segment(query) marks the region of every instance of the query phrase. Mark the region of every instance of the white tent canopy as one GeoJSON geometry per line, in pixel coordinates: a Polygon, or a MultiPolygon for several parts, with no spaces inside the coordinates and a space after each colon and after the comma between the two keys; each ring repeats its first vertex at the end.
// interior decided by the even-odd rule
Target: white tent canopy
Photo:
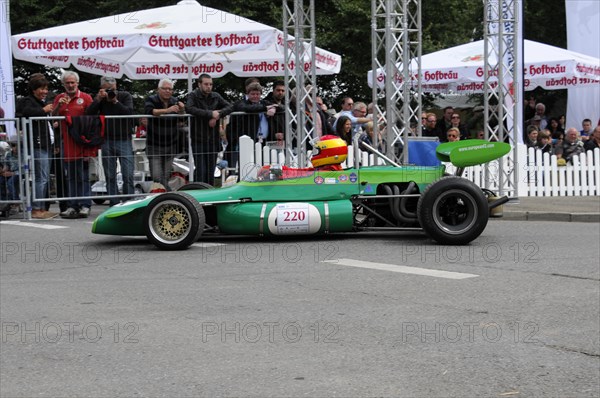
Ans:
{"type": "MultiPolygon", "coordinates": [[[[182,0],[176,5],[145,10],[60,26],[12,36],[12,48],[14,57],[21,60],[52,66],[66,68],[71,66],[83,72],[120,78],[125,75],[132,79],[189,78],[205,72],[218,77],[230,72],[240,76],[280,76],[284,74],[284,33],[275,28],[222,11],[203,6],[194,0],[182,0]]],[[[341,67],[341,57],[325,50],[317,48],[315,63],[317,74],[337,74],[341,67]]],[[[303,67],[310,67],[310,59],[304,59],[301,63],[303,67]]],[[[292,61],[290,67],[294,67],[297,62],[292,61]]]]}
{"type": "MultiPolygon", "coordinates": [[[[600,87],[600,59],[533,41],[524,40],[524,80],[525,90],[532,90],[539,86],[545,89],[561,89],[573,87],[600,87]]],[[[484,79],[484,41],[480,40],[421,56],[421,79],[424,91],[429,92],[465,93],[482,92],[484,79]]],[[[411,73],[412,85],[416,86],[419,76],[417,76],[417,63],[413,60],[411,64],[411,73]]],[[[377,69],[377,83],[380,88],[385,87],[385,71],[377,69]]],[[[369,71],[367,76],[370,87],[372,85],[372,71],[369,71]]],[[[396,84],[402,85],[402,76],[398,75],[395,79],[396,84]]],[[[490,81],[498,81],[492,70],[490,81]]],[[[496,60],[492,59],[490,63],[495,64],[496,60]]],[[[401,65],[397,72],[401,74],[401,65]]]]}

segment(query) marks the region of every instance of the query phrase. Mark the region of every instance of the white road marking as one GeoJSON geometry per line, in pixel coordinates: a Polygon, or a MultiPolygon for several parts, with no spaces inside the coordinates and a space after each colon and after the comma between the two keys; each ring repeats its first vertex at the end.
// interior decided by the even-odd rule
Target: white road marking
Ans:
{"type": "Polygon", "coordinates": [[[0,221],[0,224],[5,224],[22,226],[31,227],[50,230],[54,229],[58,229],[69,228],[66,226],[51,225],[45,224],[40,224],[32,222],[14,221],[0,221]]]}
{"type": "Polygon", "coordinates": [[[422,268],[388,264],[363,261],[358,260],[341,258],[337,260],[325,260],[324,262],[346,266],[370,269],[387,271],[410,274],[435,277],[450,279],[456,279],[456,280],[476,277],[480,276],[474,274],[445,271],[422,268]]]}

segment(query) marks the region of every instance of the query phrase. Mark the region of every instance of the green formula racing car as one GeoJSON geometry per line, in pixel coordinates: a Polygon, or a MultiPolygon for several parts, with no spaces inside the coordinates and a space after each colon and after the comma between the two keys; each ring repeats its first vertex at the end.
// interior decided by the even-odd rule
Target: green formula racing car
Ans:
{"type": "MultiPolygon", "coordinates": [[[[491,209],[507,201],[506,196],[490,202],[482,189],[467,179],[445,175],[445,166],[390,166],[353,167],[349,169],[319,167],[307,169],[295,169],[278,166],[267,166],[260,170],[255,178],[244,180],[230,187],[214,188],[201,183],[192,183],[175,192],[156,194],[111,207],[100,215],[93,224],[92,232],[97,234],[145,236],[160,249],[173,250],[185,249],[203,236],[219,234],[273,236],[321,234],[386,230],[411,231],[422,230],[440,244],[466,244],[477,238],[486,227],[491,209]]],[[[450,162],[461,171],[464,167],[487,162],[505,155],[510,149],[509,144],[475,140],[467,140],[439,145],[435,153],[441,161],[450,162]]],[[[335,163],[341,163],[339,156],[334,154],[335,163]]],[[[323,153],[332,148],[323,145],[323,153]]]]}

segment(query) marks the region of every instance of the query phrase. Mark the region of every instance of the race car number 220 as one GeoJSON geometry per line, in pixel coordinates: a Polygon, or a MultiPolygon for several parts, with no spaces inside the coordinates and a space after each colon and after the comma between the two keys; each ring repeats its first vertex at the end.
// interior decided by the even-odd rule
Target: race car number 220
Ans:
{"type": "Polygon", "coordinates": [[[283,221],[287,223],[288,222],[301,222],[305,220],[307,216],[306,217],[306,212],[303,210],[293,210],[289,211],[285,210],[287,211],[283,211],[284,216],[283,221]]]}
{"type": "Polygon", "coordinates": [[[279,204],[275,207],[276,215],[276,220],[275,224],[276,228],[276,232],[272,231],[278,235],[293,234],[308,234],[318,231],[320,224],[320,218],[318,210],[314,205],[307,203],[285,203],[283,204],[279,204]],[[314,230],[316,226],[316,231],[314,230]]]}

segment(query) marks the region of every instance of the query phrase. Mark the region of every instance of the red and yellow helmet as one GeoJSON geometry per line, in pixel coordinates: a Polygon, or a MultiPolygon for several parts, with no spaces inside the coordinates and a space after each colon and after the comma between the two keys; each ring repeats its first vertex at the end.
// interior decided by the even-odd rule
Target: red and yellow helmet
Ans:
{"type": "Polygon", "coordinates": [[[311,161],[313,167],[320,167],[330,165],[337,165],[342,163],[346,160],[348,151],[346,142],[338,136],[332,135],[325,135],[320,138],[313,146],[311,161]]]}

